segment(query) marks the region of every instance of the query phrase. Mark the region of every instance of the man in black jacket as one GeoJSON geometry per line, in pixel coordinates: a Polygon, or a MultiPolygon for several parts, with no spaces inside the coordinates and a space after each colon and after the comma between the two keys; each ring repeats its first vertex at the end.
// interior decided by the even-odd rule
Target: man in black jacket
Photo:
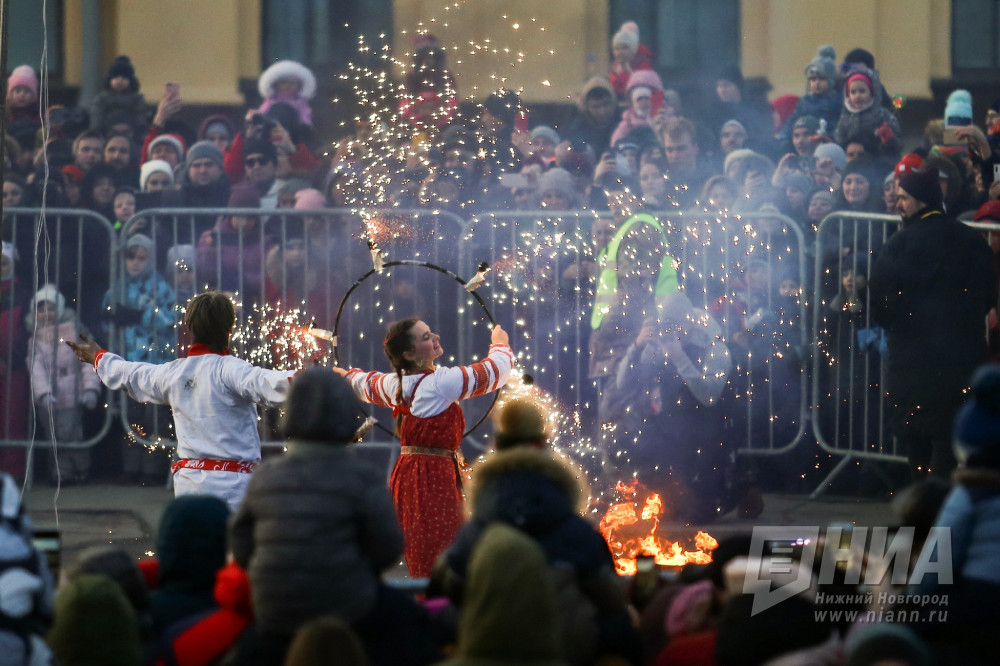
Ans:
{"type": "Polygon", "coordinates": [[[974,368],[986,361],[985,316],[997,302],[997,276],[992,265],[990,249],[979,233],[946,215],[936,169],[907,173],[899,177],[897,210],[903,217],[903,227],[889,239],[874,266],[870,279],[872,318],[888,332],[888,395],[893,408],[892,429],[908,456],[914,479],[928,474],[947,477],[956,464],[951,445],[951,425],[965,398],[974,368]]]}

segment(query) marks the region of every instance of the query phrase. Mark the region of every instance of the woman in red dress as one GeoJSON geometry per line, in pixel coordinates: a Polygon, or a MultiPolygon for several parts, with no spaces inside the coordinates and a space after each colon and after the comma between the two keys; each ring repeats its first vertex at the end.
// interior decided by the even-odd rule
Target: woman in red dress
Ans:
{"type": "Polygon", "coordinates": [[[464,413],[457,401],[483,395],[499,389],[506,383],[515,360],[508,343],[508,334],[499,326],[493,327],[490,351],[486,358],[469,366],[437,367],[434,361],[443,354],[438,337],[422,320],[406,319],[393,324],[385,339],[384,349],[395,373],[333,369],[348,379],[359,398],[366,402],[393,409],[401,442],[401,452],[390,478],[390,490],[405,539],[404,553],[411,578],[429,577],[436,558],[451,543],[463,521],[463,496],[459,471],[461,442],[465,427],[464,413]]]}

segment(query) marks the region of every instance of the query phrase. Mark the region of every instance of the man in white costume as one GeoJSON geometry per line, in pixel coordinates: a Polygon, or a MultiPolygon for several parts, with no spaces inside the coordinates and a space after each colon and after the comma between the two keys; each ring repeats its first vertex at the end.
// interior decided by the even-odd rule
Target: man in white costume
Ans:
{"type": "Polygon", "coordinates": [[[278,371],[259,368],[229,354],[230,338],[235,327],[236,313],[230,298],[221,292],[206,292],[195,297],[186,308],[185,322],[194,339],[187,357],[162,364],[130,362],[102,348],[92,340],[81,335],[81,342],[66,341],[81,361],[93,364],[102,382],[112,390],[123,389],[136,401],[170,405],[175,423],[178,461],[172,465],[175,496],[194,494],[211,495],[224,499],[234,513],[241,502],[252,472],[260,459],[261,449],[255,405],[279,406],[286,400],[295,371],[278,371]]]}

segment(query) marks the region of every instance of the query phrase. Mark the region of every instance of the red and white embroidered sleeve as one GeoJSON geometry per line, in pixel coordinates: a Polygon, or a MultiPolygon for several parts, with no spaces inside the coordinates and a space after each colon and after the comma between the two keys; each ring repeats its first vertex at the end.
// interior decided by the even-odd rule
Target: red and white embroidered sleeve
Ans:
{"type": "Polygon", "coordinates": [[[346,377],[351,384],[357,396],[363,401],[380,406],[390,408],[394,406],[394,398],[396,387],[396,375],[388,373],[381,373],[373,371],[366,372],[356,369],[351,369],[346,377]]]}

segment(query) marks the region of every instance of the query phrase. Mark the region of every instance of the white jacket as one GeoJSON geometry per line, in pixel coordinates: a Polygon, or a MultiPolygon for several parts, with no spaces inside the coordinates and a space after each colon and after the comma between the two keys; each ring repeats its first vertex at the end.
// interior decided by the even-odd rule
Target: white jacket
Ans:
{"type": "MultiPolygon", "coordinates": [[[[280,371],[258,368],[241,359],[212,353],[193,355],[162,364],[126,361],[113,353],[105,352],[97,359],[96,370],[103,383],[111,389],[124,389],[136,401],[171,405],[177,439],[177,454],[180,459],[210,459],[254,462],[260,460],[260,445],[255,404],[278,407],[286,400],[295,371],[280,371]]],[[[174,476],[175,494],[210,494],[223,497],[234,509],[239,503],[251,474],[235,472],[220,472],[198,469],[181,469],[174,476]]]]}

